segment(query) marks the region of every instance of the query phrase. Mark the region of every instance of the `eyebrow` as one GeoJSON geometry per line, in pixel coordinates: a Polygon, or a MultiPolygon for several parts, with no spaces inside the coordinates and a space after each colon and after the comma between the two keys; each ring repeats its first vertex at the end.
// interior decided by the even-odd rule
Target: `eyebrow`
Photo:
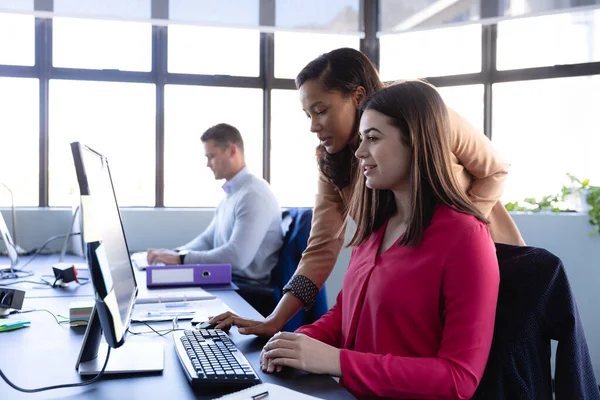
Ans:
{"type": "Polygon", "coordinates": [[[313,109],[316,105],[323,104],[324,104],[324,102],[320,100],[318,101],[317,101],[311,104],[308,109],[313,109]]]}
{"type": "Polygon", "coordinates": [[[371,127],[364,130],[363,129],[362,135],[365,135],[373,131],[375,131],[381,134],[384,134],[381,131],[374,127],[371,127]]]}

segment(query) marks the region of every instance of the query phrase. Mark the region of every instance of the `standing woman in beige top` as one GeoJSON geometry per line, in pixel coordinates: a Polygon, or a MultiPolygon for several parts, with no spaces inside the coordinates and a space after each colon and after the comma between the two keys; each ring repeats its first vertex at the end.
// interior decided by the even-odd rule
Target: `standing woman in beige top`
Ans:
{"type": "MultiPolygon", "coordinates": [[[[263,321],[245,319],[228,312],[212,318],[211,323],[219,322],[217,329],[232,324],[237,325],[242,334],[272,335],[281,330],[287,321],[302,307],[311,308],[319,291],[331,273],[343,244],[343,234],[346,222],[346,208],[354,185],[353,172],[357,165],[354,152],[358,146],[358,134],[359,108],[362,101],[383,86],[375,66],[359,51],[348,48],[341,48],[322,55],[312,61],[298,74],[296,81],[303,110],[311,121],[311,131],[317,135],[320,141],[317,151],[317,159],[320,171],[317,194],[308,246],[304,252],[294,276],[284,288],[285,294],[271,315],[263,321]]],[[[525,244],[516,226],[499,199],[503,191],[508,165],[494,149],[489,139],[453,110],[448,109],[451,125],[451,139],[453,171],[460,185],[467,193],[470,199],[490,222],[490,231],[495,242],[519,245],[525,244]]]]}

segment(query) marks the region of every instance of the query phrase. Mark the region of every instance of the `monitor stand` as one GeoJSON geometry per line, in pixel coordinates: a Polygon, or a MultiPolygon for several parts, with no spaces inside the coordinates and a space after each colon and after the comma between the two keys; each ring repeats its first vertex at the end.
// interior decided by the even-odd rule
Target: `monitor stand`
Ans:
{"type": "MultiPolygon", "coordinates": [[[[132,342],[128,342],[116,349],[112,349],[110,355],[104,374],[122,374],[161,372],[164,368],[164,347],[162,343],[150,343],[146,342],[140,343],[132,342]]],[[[76,368],[80,375],[97,375],[101,370],[105,362],[108,349],[108,345],[100,342],[102,334],[99,318],[94,305],[90,317],[90,321],[85,332],[83,344],[77,361],[76,368]]]]}

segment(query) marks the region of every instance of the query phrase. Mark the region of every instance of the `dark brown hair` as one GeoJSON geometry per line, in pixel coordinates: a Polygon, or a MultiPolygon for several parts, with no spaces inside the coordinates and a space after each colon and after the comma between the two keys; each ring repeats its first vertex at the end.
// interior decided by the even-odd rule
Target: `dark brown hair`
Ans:
{"type": "MultiPolygon", "coordinates": [[[[337,91],[346,96],[350,96],[360,87],[364,88],[368,97],[384,86],[379,78],[378,71],[372,62],[360,51],[350,48],[340,48],[321,55],[306,65],[296,77],[296,87],[300,88],[306,81],[319,80],[326,91],[337,91]]],[[[334,154],[329,154],[323,145],[319,145],[316,151],[318,164],[322,173],[328,178],[340,189],[351,183],[353,166],[356,162],[353,149],[349,146],[334,154]]],[[[359,111],[355,116],[355,122],[351,138],[358,134],[359,111]]]]}
{"type": "MultiPolygon", "coordinates": [[[[446,106],[434,87],[422,81],[403,81],[384,88],[362,103],[361,111],[373,110],[381,113],[388,117],[392,124],[400,130],[401,139],[411,150],[411,159],[409,176],[411,192],[409,208],[410,212],[406,232],[399,244],[410,246],[419,244],[425,230],[430,224],[437,205],[442,204],[450,207],[462,213],[471,215],[487,224],[485,217],[480,213],[457,183],[451,168],[450,131],[450,124],[446,106]]],[[[390,190],[374,190],[367,187],[361,169],[356,169],[356,184],[347,212],[354,217],[357,223],[357,228],[349,246],[355,246],[364,243],[372,233],[382,227],[383,223],[397,211],[394,195],[390,190]]]]}
{"type": "Polygon", "coordinates": [[[201,141],[204,143],[212,139],[218,147],[225,149],[232,143],[236,145],[244,153],[244,145],[242,137],[238,129],[231,125],[225,123],[221,123],[211,127],[204,132],[201,137],[201,141]]]}

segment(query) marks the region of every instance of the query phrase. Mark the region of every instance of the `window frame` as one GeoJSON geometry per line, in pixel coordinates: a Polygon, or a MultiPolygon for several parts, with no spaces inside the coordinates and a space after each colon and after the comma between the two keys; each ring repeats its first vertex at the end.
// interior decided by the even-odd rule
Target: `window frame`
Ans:
{"type": "MultiPolygon", "coordinates": [[[[217,75],[201,75],[168,73],[168,26],[152,26],[152,71],[144,72],[66,68],[57,68],[52,66],[52,19],[35,18],[35,66],[0,65],[0,76],[35,78],[39,79],[39,207],[48,207],[48,141],[49,79],[58,79],[151,83],[156,85],[156,180],[155,207],[164,207],[164,90],[165,84],[259,88],[263,89],[263,179],[270,181],[271,111],[271,89],[296,90],[293,79],[275,78],[274,73],[274,33],[260,33],[259,59],[260,63],[260,75],[256,77],[217,75]]],[[[483,133],[492,139],[492,85],[496,83],[593,75],[600,75],[600,62],[592,62],[498,71],[496,65],[497,24],[483,25],[481,50],[482,58],[481,72],[448,76],[422,77],[438,87],[484,84],[483,133]]],[[[378,0],[361,0],[360,5],[360,28],[364,35],[360,42],[360,48],[378,67],[380,55],[379,41],[377,37],[380,9],[378,0]]],[[[260,0],[259,26],[275,26],[275,3],[271,0],[260,0]]],[[[481,19],[498,18],[500,0],[480,0],[481,19]]],[[[153,18],[164,18],[165,7],[152,7],[153,18]]],[[[46,2],[34,2],[35,7],[47,7],[46,2]]],[[[41,8],[34,11],[49,11],[41,8]]]]}

